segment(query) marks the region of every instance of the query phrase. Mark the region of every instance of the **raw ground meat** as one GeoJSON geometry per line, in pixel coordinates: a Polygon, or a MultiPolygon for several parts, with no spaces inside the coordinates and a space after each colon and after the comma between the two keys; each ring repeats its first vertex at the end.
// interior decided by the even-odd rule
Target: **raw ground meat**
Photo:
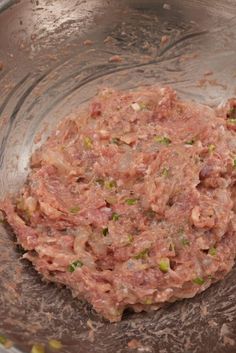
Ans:
{"type": "Polygon", "coordinates": [[[74,296],[86,299],[102,316],[111,321],[119,321],[125,308],[131,308],[136,312],[158,309],[163,303],[191,297],[209,287],[211,283],[223,278],[233,266],[236,252],[236,115],[235,101],[231,100],[222,108],[216,110],[191,102],[185,102],[179,99],[171,88],[161,88],[153,86],[127,92],[104,90],[93,100],[87,110],[82,111],[73,118],[66,119],[58,126],[44,145],[34,153],[31,159],[31,170],[26,183],[17,197],[7,197],[0,206],[17,237],[18,242],[26,251],[25,256],[45,279],[67,285],[72,291],[74,296]]]}

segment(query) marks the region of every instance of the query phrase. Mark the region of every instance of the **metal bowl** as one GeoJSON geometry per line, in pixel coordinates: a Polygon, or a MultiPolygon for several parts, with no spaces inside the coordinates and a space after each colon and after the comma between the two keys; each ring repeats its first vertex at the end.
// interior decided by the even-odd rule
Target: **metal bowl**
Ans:
{"type": "MultiPolygon", "coordinates": [[[[0,87],[0,197],[16,192],[23,183],[28,172],[28,164],[31,153],[41,144],[58,121],[69,114],[73,114],[103,87],[113,87],[125,89],[158,83],[173,86],[182,97],[214,106],[235,95],[236,59],[236,5],[234,0],[158,0],[83,1],[79,0],[21,0],[0,13],[0,87]]],[[[13,352],[29,352],[34,343],[44,344],[47,352],[51,351],[48,342],[51,338],[59,339],[63,343],[62,353],[127,353],[133,351],[127,344],[134,339],[138,340],[136,351],[156,353],[231,353],[236,352],[236,268],[226,278],[195,298],[171,304],[156,312],[135,314],[128,311],[121,322],[112,324],[105,321],[93,311],[89,305],[73,298],[69,290],[44,282],[27,261],[21,259],[23,251],[17,246],[11,230],[1,226],[0,233],[0,270],[1,274],[0,289],[0,332],[14,342],[13,352]]]]}

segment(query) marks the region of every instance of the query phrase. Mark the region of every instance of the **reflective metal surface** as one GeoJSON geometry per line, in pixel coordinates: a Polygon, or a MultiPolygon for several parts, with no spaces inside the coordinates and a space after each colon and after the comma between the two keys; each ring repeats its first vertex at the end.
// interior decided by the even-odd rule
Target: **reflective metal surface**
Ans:
{"type": "MultiPolygon", "coordinates": [[[[81,104],[85,104],[101,87],[110,86],[124,89],[154,83],[173,85],[181,96],[214,106],[231,97],[236,95],[236,4],[234,0],[168,0],[164,1],[152,0],[109,1],[95,0],[84,1],[80,0],[23,0],[0,13],[0,61],[2,65],[0,72],[0,196],[17,191],[26,178],[30,154],[44,139],[56,122],[69,114],[76,112],[81,104]],[[119,55],[122,61],[114,61],[114,55],[119,55]]],[[[126,314],[122,322],[111,325],[100,318],[88,305],[73,298],[67,289],[43,282],[27,261],[21,260],[22,250],[17,247],[13,233],[1,227],[0,248],[0,332],[9,337],[22,352],[29,352],[35,341],[44,344],[49,353],[48,340],[52,338],[61,339],[64,353],[95,353],[132,352],[127,343],[134,339],[138,340],[137,352],[166,353],[203,353],[207,352],[224,353],[236,353],[236,268],[232,271],[226,279],[195,298],[172,304],[154,313],[126,314]]]]}

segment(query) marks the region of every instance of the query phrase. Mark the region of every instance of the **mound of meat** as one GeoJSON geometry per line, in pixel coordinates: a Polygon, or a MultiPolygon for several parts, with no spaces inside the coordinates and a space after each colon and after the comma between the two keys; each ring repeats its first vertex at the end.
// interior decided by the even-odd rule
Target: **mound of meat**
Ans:
{"type": "Polygon", "coordinates": [[[171,88],[148,87],[130,92],[103,90],[91,103],[88,109],[80,112],[77,116],[65,120],[58,126],[44,145],[33,154],[31,161],[31,170],[26,183],[17,197],[5,199],[0,205],[17,237],[18,242],[26,251],[24,257],[30,260],[39,273],[46,279],[66,285],[72,290],[74,296],[85,299],[102,315],[110,321],[119,321],[125,308],[130,308],[138,312],[158,309],[164,302],[172,302],[181,298],[189,298],[209,287],[211,283],[224,277],[233,265],[236,252],[236,182],[236,101],[230,100],[224,108],[216,110],[191,102],[185,102],[177,98],[175,92],[171,88]]]}

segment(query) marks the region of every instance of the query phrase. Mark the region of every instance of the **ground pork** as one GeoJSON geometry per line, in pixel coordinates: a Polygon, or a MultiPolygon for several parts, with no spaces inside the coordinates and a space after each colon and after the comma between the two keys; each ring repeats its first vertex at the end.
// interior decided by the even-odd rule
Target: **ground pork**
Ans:
{"type": "Polygon", "coordinates": [[[26,250],[24,255],[45,279],[68,286],[76,297],[86,299],[97,312],[112,322],[120,320],[125,309],[130,308],[137,312],[157,309],[165,302],[172,302],[181,298],[189,298],[209,287],[211,283],[223,278],[233,265],[236,252],[236,193],[235,189],[236,171],[236,100],[231,100],[222,108],[215,110],[199,104],[180,100],[171,88],[160,88],[155,86],[141,88],[134,91],[122,92],[109,89],[103,90],[93,99],[88,108],[61,122],[48,139],[31,157],[31,171],[25,184],[17,196],[8,196],[1,202],[0,207],[16,235],[18,243],[26,250]]]}

